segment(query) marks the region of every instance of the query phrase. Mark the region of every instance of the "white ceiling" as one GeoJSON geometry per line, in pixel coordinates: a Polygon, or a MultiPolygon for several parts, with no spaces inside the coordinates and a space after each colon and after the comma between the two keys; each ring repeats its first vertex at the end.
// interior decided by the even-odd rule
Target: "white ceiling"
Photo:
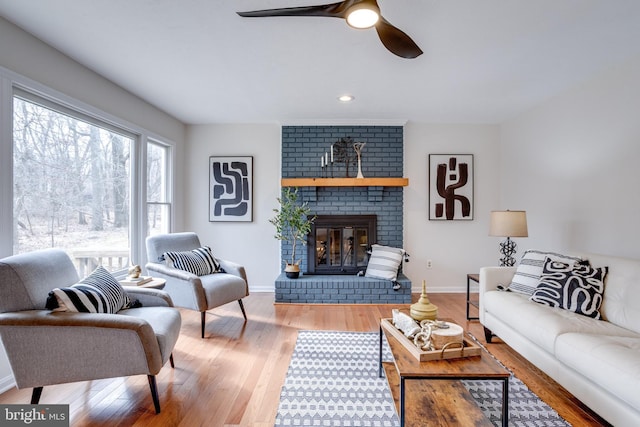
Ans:
{"type": "Polygon", "coordinates": [[[237,11],[329,3],[333,2],[317,0],[0,0],[0,15],[93,70],[186,123],[328,122],[413,120],[423,122],[500,123],[581,82],[640,53],[640,0],[378,0],[383,16],[412,37],[425,53],[416,59],[402,59],[388,52],[379,41],[375,30],[353,30],[341,19],[308,17],[240,18],[237,11]],[[357,98],[351,104],[339,104],[337,95],[351,93],[357,98]]]}

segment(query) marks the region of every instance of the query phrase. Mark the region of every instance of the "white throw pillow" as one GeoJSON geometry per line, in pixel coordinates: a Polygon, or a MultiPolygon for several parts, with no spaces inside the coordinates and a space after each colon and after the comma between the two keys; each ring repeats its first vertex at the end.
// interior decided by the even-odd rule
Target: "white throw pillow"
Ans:
{"type": "Polygon", "coordinates": [[[397,277],[398,270],[403,258],[405,251],[402,249],[374,244],[372,247],[372,252],[368,262],[365,277],[380,278],[395,281],[397,277]]]}
{"type": "Polygon", "coordinates": [[[547,257],[553,261],[557,261],[572,265],[583,260],[581,258],[550,252],[546,252],[535,250],[529,250],[524,253],[515,273],[511,283],[508,288],[511,291],[532,296],[542,276],[544,264],[547,257]]]}

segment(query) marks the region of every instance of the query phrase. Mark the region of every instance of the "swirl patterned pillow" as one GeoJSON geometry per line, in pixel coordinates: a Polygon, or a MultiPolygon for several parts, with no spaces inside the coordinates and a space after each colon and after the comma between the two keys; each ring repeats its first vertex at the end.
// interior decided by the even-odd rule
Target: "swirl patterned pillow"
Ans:
{"type": "Polygon", "coordinates": [[[600,319],[601,315],[599,311],[603,299],[604,285],[605,278],[608,272],[608,267],[595,268],[587,264],[569,264],[547,258],[544,263],[543,272],[539,283],[530,300],[541,304],[565,309],[596,319],[600,319]]]}
{"type": "Polygon", "coordinates": [[[213,255],[209,246],[199,248],[188,251],[176,252],[165,252],[162,257],[167,263],[169,265],[177,269],[187,271],[196,275],[201,276],[221,272],[221,268],[220,264],[213,255]]]}
{"type": "Polygon", "coordinates": [[[49,294],[46,304],[46,308],[55,311],[81,312],[92,313],[109,313],[114,314],[121,310],[134,306],[137,302],[133,303],[116,278],[103,267],[99,266],[88,276],[78,283],[66,288],[55,288],[49,294]]]}

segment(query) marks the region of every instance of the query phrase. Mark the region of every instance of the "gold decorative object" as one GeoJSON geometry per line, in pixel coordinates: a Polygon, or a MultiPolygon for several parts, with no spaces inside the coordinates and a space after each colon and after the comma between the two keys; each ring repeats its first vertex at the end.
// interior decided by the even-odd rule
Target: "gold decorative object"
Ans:
{"type": "Polygon", "coordinates": [[[426,319],[431,320],[437,320],[438,310],[436,306],[430,302],[426,293],[426,280],[422,280],[422,293],[417,303],[411,305],[410,310],[410,314],[412,318],[418,321],[421,321],[426,319]]]}
{"type": "Polygon", "coordinates": [[[132,265],[134,266],[130,267],[128,271],[129,275],[128,277],[132,279],[136,279],[139,278],[142,271],[140,266],[138,265],[132,265]]]}

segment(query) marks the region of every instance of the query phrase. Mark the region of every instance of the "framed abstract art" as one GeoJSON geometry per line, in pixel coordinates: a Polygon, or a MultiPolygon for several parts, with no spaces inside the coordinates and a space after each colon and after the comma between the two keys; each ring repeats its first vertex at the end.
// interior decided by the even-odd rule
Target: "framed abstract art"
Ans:
{"type": "Polygon", "coordinates": [[[209,161],[209,176],[210,180],[209,191],[209,222],[227,222],[231,221],[246,222],[252,222],[252,200],[253,156],[245,156],[231,157],[225,156],[210,156],[209,161]]]}
{"type": "Polygon", "coordinates": [[[429,220],[473,220],[473,199],[474,194],[473,185],[473,154],[429,154],[429,220]]]}

